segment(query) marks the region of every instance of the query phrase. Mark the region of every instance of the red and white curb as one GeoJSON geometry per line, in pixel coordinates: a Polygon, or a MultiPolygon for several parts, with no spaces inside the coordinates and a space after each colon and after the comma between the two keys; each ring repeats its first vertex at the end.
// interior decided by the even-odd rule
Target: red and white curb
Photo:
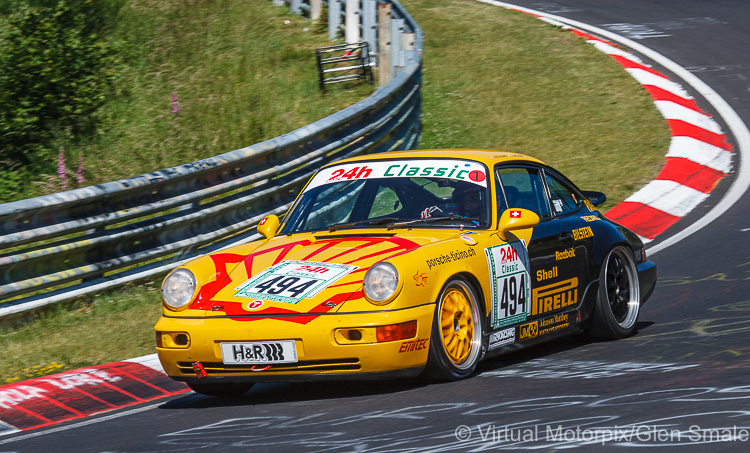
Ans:
{"type": "Polygon", "coordinates": [[[691,211],[707,198],[718,182],[730,172],[733,151],[719,125],[695,103],[692,97],[679,85],[645,64],[637,57],[621,50],[610,43],[577,30],[571,30],[620,63],[651,95],[657,108],[668,123],[672,136],[664,167],[655,179],[607,213],[608,217],[629,228],[649,242],[691,211]]]}
{"type": "Polygon", "coordinates": [[[156,354],[32,379],[0,387],[0,436],[22,431],[50,426],[63,422],[82,418],[94,414],[159,399],[189,391],[186,385],[167,377],[158,360],[156,354]]]}
{"type": "Polygon", "coordinates": [[[719,125],[711,116],[705,113],[683,87],[643,62],[640,58],[611,42],[588,33],[540,12],[493,0],[477,0],[485,3],[528,14],[552,24],[571,31],[614,59],[650,93],[658,109],[669,125],[672,137],[665,164],[655,179],[606,213],[607,217],[629,228],[641,237],[645,242],[649,242],[685,216],[707,198],[719,181],[731,171],[733,151],[719,125]]]}

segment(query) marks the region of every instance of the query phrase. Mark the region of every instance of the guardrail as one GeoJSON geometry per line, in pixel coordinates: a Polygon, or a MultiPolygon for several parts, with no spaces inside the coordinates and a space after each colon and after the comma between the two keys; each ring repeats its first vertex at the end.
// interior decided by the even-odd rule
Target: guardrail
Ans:
{"type": "MultiPolygon", "coordinates": [[[[154,276],[197,256],[260,237],[254,228],[267,213],[283,214],[314,172],[322,165],[340,158],[362,154],[414,148],[419,140],[421,112],[422,31],[399,3],[370,0],[351,2],[332,0],[328,4],[386,6],[400,33],[413,34],[414,50],[400,50],[403,65],[391,65],[392,80],[366,99],[319,121],[273,139],[206,159],[118,181],[0,205],[0,319],[12,317],[55,303],[154,276]]],[[[310,0],[295,0],[291,6],[310,5],[310,0]]]]}

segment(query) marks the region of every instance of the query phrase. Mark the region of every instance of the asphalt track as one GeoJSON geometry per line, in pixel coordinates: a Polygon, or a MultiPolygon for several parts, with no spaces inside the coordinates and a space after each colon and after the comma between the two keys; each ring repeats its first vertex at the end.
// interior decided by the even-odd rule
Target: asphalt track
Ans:
{"type": "MultiPolygon", "coordinates": [[[[733,195],[744,183],[736,158],[733,171],[695,209],[649,244],[650,258],[659,264],[660,280],[656,292],[641,313],[637,336],[616,342],[587,343],[573,338],[483,363],[477,375],[461,382],[431,385],[407,382],[276,384],[258,385],[243,398],[229,403],[189,393],[153,400],[154,392],[135,385],[143,382],[136,373],[124,371],[135,383],[124,392],[144,402],[133,406],[46,427],[0,436],[0,452],[64,452],[319,451],[422,451],[551,450],[577,448],[588,451],[658,448],[670,451],[748,451],[750,441],[750,343],[746,338],[750,323],[750,197],[733,195]],[[725,212],[713,218],[723,199],[733,201],[725,212]]],[[[718,113],[722,109],[671,70],[640,53],[641,58],[682,85],[719,124],[736,151],[740,151],[732,122],[750,123],[750,3],[745,1],[659,0],[563,0],[555,2],[517,0],[514,4],[598,27],[638,43],[666,57],[712,88],[738,115],[734,120],[718,113]]]]}

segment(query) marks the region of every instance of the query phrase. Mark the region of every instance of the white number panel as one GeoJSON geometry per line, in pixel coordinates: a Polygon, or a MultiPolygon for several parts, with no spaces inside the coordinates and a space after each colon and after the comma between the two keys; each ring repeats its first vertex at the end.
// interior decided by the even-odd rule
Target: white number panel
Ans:
{"type": "Polygon", "coordinates": [[[306,298],[311,298],[337,280],[358,268],[357,266],[341,264],[304,261],[290,261],[281,262],[262,271],[238,287],[235,296],[240,297],[295,304],[306,298]]]}
{"type": "Polygon", "coordinates": [[[527,248],[522,240],[485,249],[486,252],[492,285],[492,314],[491,318],[493,330],[510,325],[525,321],[530,313],[531,305],[528,299],[530,282],[529,277],[529,261],[527,248]]]}

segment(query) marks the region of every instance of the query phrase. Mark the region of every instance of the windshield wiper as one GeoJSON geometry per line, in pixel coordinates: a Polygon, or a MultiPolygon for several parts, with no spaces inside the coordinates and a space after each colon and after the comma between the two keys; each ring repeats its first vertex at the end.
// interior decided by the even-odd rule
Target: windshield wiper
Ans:
{"type": "Polygon", "coordinates": [[[336,224],[329,226],[329,232],[333,232],[337,229],[346,228],[366,224],[377,225],[381,225],[401,221],[406,219],[395,217],[387,217],[385,218],[378,218],[347,223],[336,224]]]}
{"type": "Polygon", "coordinates": [[[421,223],[436,223],[442,221],[470,221],[475,223],[474,227],[478,226],[482,223],[482,219],[457,215],[449,215],[451,216],[438,217],[434,217],[398,222],[399,221],[389,224],[387,227],[388,230],[401,227],[414,225],[421,223]]]}

